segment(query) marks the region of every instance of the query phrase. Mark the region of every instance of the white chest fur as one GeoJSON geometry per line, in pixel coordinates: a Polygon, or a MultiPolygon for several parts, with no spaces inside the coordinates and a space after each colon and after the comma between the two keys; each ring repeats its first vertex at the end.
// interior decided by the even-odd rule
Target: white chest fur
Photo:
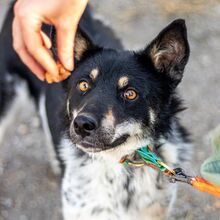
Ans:
{"type": "Polygon", "coordinates": [[[66,140],[63,141],[65,146],[61,153],[62,156],[65,160],[66,168],[62,184],[63,214],[65,220],[94,220],[116,220],[120,219],[131,220],[136,218],[143,219],[162,219],[166,214],[165,210],[172,199],[172,195],[175,190],[171,190],[169,186],[165,184],[163,189],[159,189],[157,186],[157,181],[158,173],[154,170],[150,168],[143,168],[129,169],[118,163],[112,163],[99,158],[91,158],[85,155],[83,156],[78,154],[76,149],[66,140]]]}

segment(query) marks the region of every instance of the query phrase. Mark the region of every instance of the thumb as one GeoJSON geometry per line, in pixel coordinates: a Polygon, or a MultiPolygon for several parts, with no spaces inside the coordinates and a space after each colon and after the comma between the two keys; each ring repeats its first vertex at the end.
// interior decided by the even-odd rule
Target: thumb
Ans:
{"type": "Polygon", "coordinates": [[[72,28],[72,24],[70,29],[69,27],[71,26],[67,27],[69,28],[61,27],[60,26],[56,28],[57,36],[57,44],[58,56],[61,62],[67,70],[72,71],[74,67],[74,60],[73,55],[74,49],[74,40],[76,32],[77,27],[72,28]]]}

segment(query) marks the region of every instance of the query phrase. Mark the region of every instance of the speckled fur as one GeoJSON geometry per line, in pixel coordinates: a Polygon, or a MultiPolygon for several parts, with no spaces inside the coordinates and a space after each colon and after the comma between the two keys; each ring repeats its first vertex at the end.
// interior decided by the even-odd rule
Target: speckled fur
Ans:
{"type": "MultiPolygon", "coordinates": [[[[66,170],[63,178],[62,189],[63,215],[65,220],[69,220],[73,219],[80,220],[85,220],[89,219],[93,220],[120,220],[118,219],[132,220],[136,218],[142,220],[154,220],[164,219],[167,217],[173,202],[175,200],[176,186],[169,183],[156,171],[148,167],[140,168],[132,168],[126,167],[116,162],[118,155],[111,152],[107,152],[99,154],[86,154],[77,149],[68,138],[64,137],[60,145],[60,153],[61,157],[65,162],[66,170]]],[[[169,139],[161,138],[158,144],[160,155],[169,165],[173,167],[178,166],[181,162],[181,166],[190,158],[191,144],[183,140],[178,132],[177,126],[174,122],[175,131],[172,132],[174,136],[170,135],[169,139]],[[186,158],[180,158],[184,150],[186,158]]],[[[137,149],[139,144],[137,141],[136,145],[137,149]]],[[[149,140],[145,140],[147,144],[149,140]]]]}

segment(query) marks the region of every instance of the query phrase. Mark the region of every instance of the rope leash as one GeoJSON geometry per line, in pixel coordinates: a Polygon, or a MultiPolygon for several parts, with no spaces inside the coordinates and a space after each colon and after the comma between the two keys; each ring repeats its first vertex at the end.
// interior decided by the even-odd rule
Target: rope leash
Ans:
{"type": "Polygon", "coordinates": [[[203,178],[199,176],[192,176],[186,175],[183,169],[182,168],[178,168],[172,169],[161,160],[161,158],[156,155],[153,151],[153,149],[151,145],[148,146],[140,148],[130,155],[127,155],[121,158],[120,163],[124,164],[128,166],[138,167],[142,167],[146,165],[162,172],[164,176],[168,177],[169,181],[172,183],[181,182],[189,184],[199,191],[204,192],[220,197],[220,187],[214,185],[207,181],[203,178]],[[138,159],[134,158],[136,153],[139,157],[138,159]]]}

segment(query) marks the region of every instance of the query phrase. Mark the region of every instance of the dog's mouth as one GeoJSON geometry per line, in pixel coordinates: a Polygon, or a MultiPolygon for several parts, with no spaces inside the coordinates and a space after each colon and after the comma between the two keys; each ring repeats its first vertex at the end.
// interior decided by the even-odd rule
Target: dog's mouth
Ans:
{"type": "Polygon", "coordinates": [[[130,135],[126,134],[116,139],[110,144],[106,144],[104,141],[102,142],[94,140],[91,138],[85,138],[79,141],[75,142],[76,146],[82,150],[86,152],[92,153],[96,153],[104,151],[113,150],[117,148],[119,146],[125,143],[126,143],[127,140],[129,136],[130,135]]]}
{"type": "Polygon", "coordinates": [[[84,151],[94,153],[101,152],[102,150],[102,148],[95,145],[94,143],[85,141],[80,141],[76,143],[76,146],[80,149],[84,151]]]}

